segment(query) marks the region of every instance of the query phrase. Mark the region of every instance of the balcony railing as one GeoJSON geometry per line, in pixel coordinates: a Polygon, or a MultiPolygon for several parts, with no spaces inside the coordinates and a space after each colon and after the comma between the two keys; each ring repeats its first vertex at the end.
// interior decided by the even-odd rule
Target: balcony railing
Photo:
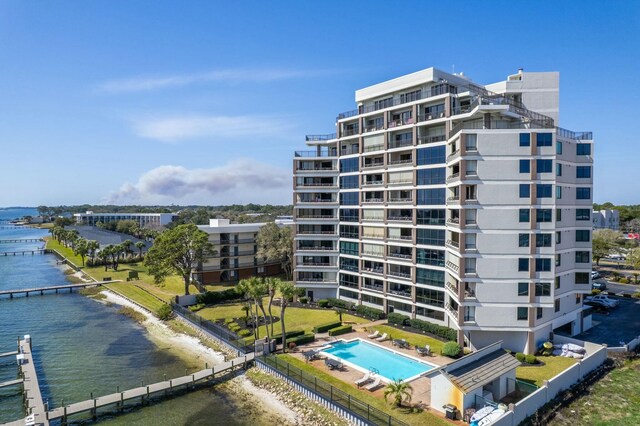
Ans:
{"type": "Polygon", "coordinates": [[[365,203],[380,203],[384,202],[384,199],[382,198],[367,198],[362,201],[365,203]]]}
{"type": "Polygon", "coordinates": [[[382,161],[380,162],[376,162],[364,163],[362,168],[384,167],[384,162],[382,161]]]}
{"type": "Polygon", "coordinates": [[[322,282],[322,283],[329,282],[336,282],[336,279],[325,278],[305,277],[298,277],[297,281],[308,282],[315,282],[313,283],[322,282]]]}
{"type": "Polygon", "coordinates": [[[368,267],[370,268],[364,267],[363,266],[362,271],[365,272],[377,274],[383,274],[383,267],[368,267]]]}
{"type": "Polygon", "coordinates": [[[337,203],[338,201],[337,199],[333,199],[313,198],[303,198],[298,201],[298,203],[337,203]]]}
{"type": "Polygon", "coordinates": [[[362,255],[368,256],[379,257],[383,257],[383,254],[379,252],[373,251],[364,251],[363,250],[362,255]]]}
{"type": "Polygon", "coordinates": [[[459,243],[458,241],[448,240],[446,242],[447,245],[457,249],[459,249],[459,243]]]}
{"type": "Polygon", "coordinates": [[[405,273],[403,272],[390,270],[388,273],[388,275],[405,279],[411,279],[411,274],[409,273],[405,273]]]}
{"type": "Polygon", "coordinates": [[[460,221],[459,218],[451,218],[447,219],[447,221],[448,224],[453,224],[458,225],[460,221]]]}
{"type": "Polygon", "coordinates": [[[460,173],[458,172],[456,172],[447,177],[447,182],[449,182],[458,179],[460,177],[460,173]]]}
{"type": "Polygon", "coordinates": [[[403,159],[399,160],[390,160],[388,164],[391,165],[403,165],[410,164],[414,161],[411,159],[403,159]]]}
{"type": "Polygon", "coordinates": [[[336,231],[324,231],[306,230],[301,230],[296,232],[299,235],[337,235],[336,231]]]}
{"type": "Polygon", "coordinates": [[[411,203],[412,201],[412,197],[390,197],[389,200],[389,202],[396,203],[411,203]]]}
{"type": "Polygon", "coordinates": [[[327,262],[303,262],[296,265],[299,266],[305,266],[324,267],[335,267],[338,265],[327,262]]]}
{"type": "Polygon", "coordinates": [[[459,265],[451,261],[447,261],[446,264],[446,266],[456,272],[460,271],[459,270],[459,265]]]}
{"type": "Polygon", "coordinates": [[[413,124],[414,122],[413,118],[405,118],[407,119],[402,119],[390,120],[388,123],[388,128],[391,128],[404,125],[413,124]]]}
{"type": "Polygon", "coordinates": [[[393,295],[407,298],[411,298],[411,292],[404,291],[400,290],[389,290],[388,293],[393,295]]]}
{"type": "Polygon", "coordinates": [[[363,238],[372,239],[383,239],[384,237],[383,235],[375,234],[365,234],[367,233],[363,234],[363,238]]]}
{"type": "Polygon", "coordinates": [[[299,251],[335,251],[336,249],[330,246],[301,246],[296,249],[299,251]]]}
{"type": "Polygon", "coordinates": [[[308,182],[306,183],[298,184],[295,186],[300,187],[337,187],[337,184],[333,182],[308,182]]]}
{"type": "Polygon", "coordinates": [[[447,304],[445,307],[446,311],[451,314],[451,315],[457,319],[458,319],[458,310],[452,307],[451,305],[447,304]]]}
{"type": "Polygon", "coordinates": [[[412,184],[414,180],[410,179],[405,179],[403,180],[397,180],[389,181],[389,185],[403,185],[412,184]]]}
{"type": "Polygon", "coordinates": [[[460,200],[460,197],[456,195],[457,196],[452,196],[447,198],[447,202],[455,202],[460,200]]]}
{"type": "Polygon", "coordinates": [[[410,216],[388,216],[388,220],[393,221],[412,221],[413,218],[410,216]]]}
{"type": "Polygon", "coordinates": [[[366,152],[368,152],[380,150],[384,150],[384,144],[375,144],[377,145],[365,146],[363,151],[366,152]]]}
{"type": "Polygon", "coordinates": [[[340,235],[340,237],[344,238],[357,239],[359,238],[359,235],[356,233],[351,233],[341,232],[340,235]]]}
{"type": "Polygon", "coordinates": [[[418,122],[423,122],[432,120],[437,119],[445,118],[446,115],[444,111],[440,111],[442,112],[427,113],[427,114],[418,115],[418,122]]]}
{"type": "Polygon", "coordinates": [[[372,186],[383,185],[384,183],[384,181],[382,180],[372,180],[370,181],[366,181],[362,184],[365,186],[372,186]]]}
{"type": "Polygon", "coordinates": [[[295,170],[298,172],[302,172],[327,171],[337,171],[337,167],[332,166],[326,167],[321,167],[320,166],[311,168],[300,167],[295,170]]]}
{"type": "Polygon", "coordinates": [[[411,241],[412,239],[412,235],[392,235],[388,236],[389,241],[390,240],[396,240],[411,241]]]}
{"type": "Polygon", "coordinates": [[[384,129],[384,125],[382,124],[378,124],[374,125],[364,126],[364,133],[372,132],[375,131],[382,130],[384,129]]]}
{"type": "Polygon", "coordinates": [[[306,140],[307,142],[316,141],[326,141],[336,139],[336,133],[332,133],[330,134],[310,135],[306,135],[306,140]]]}
{"type": "Polygon", "coordinates": [[[404,259],[412,259],[412,254],[403,253],[397,252],[389,252],[388,255],[390,257],[404,259]]]}
{"type": "Polygon", "coordinates": [[[444,135],[426,136],[420,136],[417,138],[418,144],[419,145],[427,144],[445,141],[447,137],[443,134],[444,135]]]}
{"type": "Polygon", "coordinates": [[[295,219],[337,219],[337,216],[333,215],[300,215],[295,217],[297,218],[295,219]]]}
{"type": "Polygon", "coordinates": [[[348,128],[343,130],[342,135],[344,137],[358,135],[359,133],[359,128],[348,128]]]}
{"type": "Polygon", "coordinates": [[[382,292],[384,291],[384,287],[381,285],[375,285],[367,284],[363,284],[363,288],[369,290],[377,291],[378,292],[382,292]]]}
{"type": "Polygon", "coordinates": [[[320,151],[320,152],[313,150],[315,151],[296,151],[295,153],[295,157],[336,157],[337,153],[333,151],[320,151]]]}
{"type": "Polygon", "coordinates": [[[413,140],[411,139],[406,139],[404,140],[394,140],[390,142],[389,143],[389,149],[401,148],[402,147],[412,146],[413,144],[413,140]]]}
{"type": "Polygon", "coordinates": [[[455,151],[451,153],[451,154],[447,156],[447,161],[451,161],[460,156],[460,150],[455,150],[455,151]]]}

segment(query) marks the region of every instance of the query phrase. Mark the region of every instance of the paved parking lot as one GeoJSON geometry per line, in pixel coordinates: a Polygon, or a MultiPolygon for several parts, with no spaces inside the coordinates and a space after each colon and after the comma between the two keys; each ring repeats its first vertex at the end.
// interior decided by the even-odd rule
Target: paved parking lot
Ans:
{"type": "Polygon", "coordinates": [[[608,315],[597,313],[593,313],[592,317],[594,327],[589,330],[574,337],[574,338],[598,344],[606,343],[609,347],[617,347],[632,340],[636,337],[640,335],[640,300],[636,299],[620,298],[616,298],[620,303],[618,307],[610,311],[608,315]]]}

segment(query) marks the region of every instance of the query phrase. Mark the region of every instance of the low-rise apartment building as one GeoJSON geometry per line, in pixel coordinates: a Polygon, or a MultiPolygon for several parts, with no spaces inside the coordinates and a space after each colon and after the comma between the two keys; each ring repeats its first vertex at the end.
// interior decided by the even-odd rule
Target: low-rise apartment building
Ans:
{"type": "Polygon", "coordinates": [[[126,220],[131,220],[138,223],[139,227],[152,228],[159,228],[167,225],[177,218],[178,215],[173,213],[95,213],[91,211],[87,211],[86,213],[75,213],[74,217],[76,224],[81,225],[94,226],[98,223],[105,223],[116,222],[126,220]]]}

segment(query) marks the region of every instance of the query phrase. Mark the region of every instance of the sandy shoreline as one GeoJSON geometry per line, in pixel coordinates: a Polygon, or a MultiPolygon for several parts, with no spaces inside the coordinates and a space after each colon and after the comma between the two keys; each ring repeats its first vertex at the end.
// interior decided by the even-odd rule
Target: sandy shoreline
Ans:
{"type": "MultiPolygon", "coordinates": [[[[197,367],[204,368],[206,362],[210,366],[220,363],[225,360],[225,355],[202,344],[198,338],[175,332],[163,322],[141,308],[115,293],[106,290],[101,293],[105,295],[105,299],[99,301],[111,303],[130,308],[144,315],[146,319],[142,324],[148,332],[149,337],[160,349],[169,351],[197,367]]],[[[266,411],[278,416],[282,424],[298,424],[298,414],[287,406],[274,394],[257,387],[243,375],[229,381],[229,389],[234,393],[245,398],[247,394],[259,405],[261,410],[266,411]]]]}

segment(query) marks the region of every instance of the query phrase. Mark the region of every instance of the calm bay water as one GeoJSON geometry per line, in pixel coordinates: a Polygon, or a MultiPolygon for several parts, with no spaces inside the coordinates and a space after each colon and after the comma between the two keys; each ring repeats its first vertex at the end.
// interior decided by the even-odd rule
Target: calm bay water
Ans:
{"type": "MultiPolygon", "coordinates": [[[[60,406],[62,400],[69,403],[88,399],[91,391],[95,396],[115,392],[117,386],[124,389],[162,380],[164,373],[169,377],[182,375],[189,366],[181,359],[157,347],[149,338],[145,329],[130,319],[118,313],[119,306],[109,306],[77,294],[60,294],[0,300],[0,352],[15,350],[17,337],[29,333],[33,340],[34,357],[43,397],[53,407],[60,406]]],[[[253,409],[251,401],[237,401],[220,392],[207,389],[174,398],[106,420],[105,424],[138,425],[176,425],[213,424],[224,425],[261,424],[260,419],[252,418],[253,409]]],[[[67,283],[63,271],[57,266],[53,255],[2,256],[5,251],[26,250],[41,247],[42,243],[19,243],[15,244],[0,244],[0,289],[26,288],[67,283]]],[[[47,231],[35,229],[5,229],[9,224],[5,221],[29,214],[36,214],[35,210],[12,210],[0,209],[0,239],[35,238],[47,235],[47,231]]],[[[22,398],[18,387],[0,389],[0,424],[23,417],[22,398]]],[[[0,382],[15,378],[18,370],[14,357],[0,359],[0,382]]]]}

